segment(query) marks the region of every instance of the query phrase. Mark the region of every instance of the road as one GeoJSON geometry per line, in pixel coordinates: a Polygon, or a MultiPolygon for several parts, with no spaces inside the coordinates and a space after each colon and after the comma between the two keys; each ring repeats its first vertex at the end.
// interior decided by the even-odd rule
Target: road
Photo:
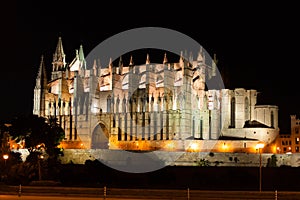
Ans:
{"type": "Polygon", "coordinates": [[[219,200],[223,199],[238,200],[265,200],[276,199],[276,193],[277,195],[277,200],[300,200],[300,192],[278,191],[277,193],[274,191],[264,191],[260,192],[256,191],[213,191],[191,190],[178,190],[156,189],[129,189],[107,188],[107,195],[104,199],[104,188],[48,188],[38,187],[34,189],[31,187],[24,187],[23,192],[19,198],[18,194],[16,190],[12,193],[6,193],[0,190],[0,200],[55,200],[59,199],[68,200],[99,200],[103,199],[108,200],[154,200],[203,200],[219,200]]]}

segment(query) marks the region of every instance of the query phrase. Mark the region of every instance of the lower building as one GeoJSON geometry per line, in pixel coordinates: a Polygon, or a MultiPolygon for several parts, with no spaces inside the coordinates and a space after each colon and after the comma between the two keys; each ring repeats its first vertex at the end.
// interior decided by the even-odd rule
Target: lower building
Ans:
{"type": "Polygon", "coordinates": [[[295,114],[290,116],[291,120],[291,132],[288,134],[280,134],[278,135],[275,143],[276,143],[276,152],[279,153],[299,153],[300,151],[300,119],[297,119],[295,114]]]}

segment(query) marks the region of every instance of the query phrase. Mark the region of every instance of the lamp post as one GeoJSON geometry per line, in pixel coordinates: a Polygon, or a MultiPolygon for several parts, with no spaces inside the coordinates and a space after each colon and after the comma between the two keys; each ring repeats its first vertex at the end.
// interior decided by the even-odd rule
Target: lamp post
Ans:
{"type": "Polygon", "coordinates": [[[4,154],[3,157],[3,158],[5,162],[5,168],[6,166],[6,161],[9,157],[9,155],[8,154],[4,154]]]}
{"type": "Polygon", "coordinates": [[[39,181],[43,180],[42,179],[41,169],[40,160],[41,160],[45,157],[43,155],[39,155],[41,156],[38,156],[38,171],[39,181]]]}
{"type": "Polygon", "coordinates": [[[7,177],[7,173],[6,164],[7,160],[9,157],[9,155],[8,154],[4,154],[3,157],[5,165],[4,166],[4,176],[7,177]]]}
{"type": "Polygon", "coordinates": [[[262,154],[261,149],[265,148],[264,147],[264,144],[263,143],[259,143],[256,145],[256,149],[258,149],[259,153],[259,190],[261,193],[262,188],[261,190],[262,186],[262,154]]]}

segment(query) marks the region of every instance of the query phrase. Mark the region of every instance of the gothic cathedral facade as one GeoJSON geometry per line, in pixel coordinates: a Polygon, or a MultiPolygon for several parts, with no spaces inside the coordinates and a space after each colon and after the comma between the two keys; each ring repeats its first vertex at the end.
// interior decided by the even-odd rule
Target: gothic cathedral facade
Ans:
{"type": "Polygon", "coordinates": [[[151,64],[149,54],[145,55],[146,59],[145,64],[135,66],[132,56],[128,65],[124,65],[120,56],[117,66],[111,60],[106,67],[102,67],[96,58],[92,66],[87,66],[82,45],[76,52],[75,58],[67,65],[61,37],[59,37],[57,46],[53,56],[51,76],[47,77],[46,66],[42,56],[34,90],[34,97],[33,114],[44,117],[52,116],[57,118],[58,122],[65,131],[65,143],[70,145],[64,148],[79,148],[71,144],[77,144],[86,149],[115,149],[138,150],[151,150],[164,148],[168,145],[175,150],[186,150],[187,141],[198,141],[207,142],[224,140],[259,141],[269,144],[273,142],[279,132],[278,121],[278,107],[273,105],[257,105],[257,91],[252,89],[237,88],[233,90],[227,89],[206,89],[205,85],[207,81],[215,76],[216,66],[214,62],[209,66],[206,62],[205,54],[200,50],[196,59],[191,58],[187,60],[180,56],[178,63],[169,63],[165,53],[162,64],[151,64]]]}

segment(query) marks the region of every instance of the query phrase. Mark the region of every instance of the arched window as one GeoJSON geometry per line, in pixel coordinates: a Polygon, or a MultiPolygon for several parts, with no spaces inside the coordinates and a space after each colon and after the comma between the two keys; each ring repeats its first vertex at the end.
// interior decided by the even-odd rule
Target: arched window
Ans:
{"type": "Polygon", "coordinates": [[[122,119],[123,118],[119,117],[118,126],[118,141],[121,141],[122,139],[122,128],[121,130],[122,124],[122,119]]]}
{"type": "Polygon", "coordinates": [[[120,101],[119,94],[116,101],[116,113],[119,113],[119,107],[120,101]]]}
{"type": "Polygon", "coordinates": [[[218,103],[219,105],[218,98],[215,94],[214,98],[214,102],[213,109],[216,110],[217,110],[219,106],[218,103]]]}
{"type": "Polygon", "coordinates": [[[271,113],[271,127],[274,128],[274,114],[272,110],[271,113]]]}
{"type": "Polygon", "coordinates": [[[230,124],[230,128],[235,128],[235,99],[234,96],[231,100],[231,114],[230,112],[231,119],[230,124]]]}
{"type": "Polygon", "coordinates": [[[207,97],[208,96],[204,95],[202,108],[203,110],[207,110],[208,106],[208,102],[207,97]]]}
{"type": "Polygon", "coordinates": [[[249,104],[249,100],[247,96],[245,99],[245,105],[244,103],[245,108],[244,106],[245,121],[249,120],[249,113],[250,115],[249,111],[250,113],[249,104]]]}
{"type": "Polygon", "coordinates": [[[193,115],[192,124],[192,135],[194,139],[195,137],[195,118],[193,115]]]}
{"type": "Polygon", "coordinates": [[[122,112],[125,113],[126,113],[126,99],[124,95],[122,106],[122,112]]]}
{"type": "Polygon", "coordinates": [[[200,121],[200,139],[203,139],[203,120],[201,116],[200,121]]]}
{"type": "Polygon", "coordinates": [[[112,96],[108,95],[107,100],[107,113],[110,113],[111,111],[111,97],[112,96]]]}

